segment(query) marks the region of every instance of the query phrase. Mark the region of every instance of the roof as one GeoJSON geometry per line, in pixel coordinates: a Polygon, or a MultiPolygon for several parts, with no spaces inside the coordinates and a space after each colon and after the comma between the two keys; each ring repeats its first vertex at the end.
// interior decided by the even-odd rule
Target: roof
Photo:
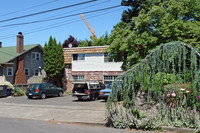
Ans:
{"type": "Polygon", "coordinates": [[[39,44],[34,44],[30,45],[24,45],[24,52],[20,53],[16,53],[16,46],[6,47],[4,47],[0,48],[0,64],[5,64],[19,56],[27,52],[36,47],[40,47],[38,48],[43,49],[39,44]]]}
{"type": "Polygon", "coordinates": [[[64,63],[67,64],[71,64],[72,60],[72,54],[82,54],[97,53],[102,53],[106,52],[106,49],[110,46],[91,46],[89,47],[76,47],[68,48],[64,48],[64,63]]]}

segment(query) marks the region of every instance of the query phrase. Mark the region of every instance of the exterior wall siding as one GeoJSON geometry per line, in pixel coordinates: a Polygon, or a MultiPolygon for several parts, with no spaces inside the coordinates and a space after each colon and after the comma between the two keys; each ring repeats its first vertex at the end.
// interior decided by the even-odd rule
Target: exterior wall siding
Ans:
{"type": "MultiPolygon", "coordinates": [[[[41,50],[37,47],[35,48],[23,55],[24,64],[23,62],[24,68],[28,68],[29,70],[29,76],[26,76],[26,82],[27,84],[31,83],[35,83],[42,82],[42,80],[46,75],[44,69],[43,58],[43,54],[42,50],[41,50]],[[40,60],[32,60],[31,55],[32,52],[39,52],[40,54],[40,60]],[[37,67],[39,71],[39,75],[37,76],[34,75],[34,71],[37,67]],[[41,68],[38,67],[40,66],[41,68]]],[[[15,59],[11,61],[8,63],[13,63],[13,65],[8,65],[10,66],[6,65],[7,66],[3,67],[3,74],[5,77],[6,81],[10,82],[10,83],[14,84],[15,74],[17,70],[17,64],[18,66],[17,59],[15,59]],[[13,76],[7,76],[7,67],[13,67],[13,76]]]]}
{"type": "Polygon", "coordinates": [[[33,49],[24,55],[24,70],[25,68],[29,69],[29,76],[26,76],[27,80],[27,83],[35,83],[42,82],[42,80],[45,76],[44,68],[43,59],[43,53],[40,49],[36,47],[36,48],[33,49]],[[32,52],[39,52],[40,54],[40,60],[32,60],[32,52]],[[37,69],[39,70],[39,75],[37,76],[34,75],[34,70],[37,69]]]}
{"type": "Polygon", "coordinates": [[[72,91],[73,87],[73,76],[78,75],[84,75],[84,81],[90,81],[94,80],[97,81],[97,80],[104,83],[104,76],[117,76],[123,73],[123,72],[121,69],[122,62],[117,62],[119,63],[113,62],[104,62],[104,53],[108,47],[109,46],[97,46],[93,47],[85,47],[69,48],[65,48],[64,51],[64,60],[66,65],[65,70],[65,85],[68,91],[72,91]],[[73,61],[72,56],[73,58],[73,54],[85,54],[85,60],[79,60],[73,61]]]}
{"type": "Polygon", "coordinates": [[[3,74],[5,77],[6,81],[11,82],[9,83],[14,84],[14,77],[17,70],[17,59],[15,59],[9,63],[13,63],[13,65],[5,65],[5,67],[3,69],[3,74]],[[7,76],[7,69],[8,67],[12,67],[13,69],[13,76],[7,76]]]}
{"type": "Polygon", "coordinates": [[[72,71],[121,71],[121,68],[120,68],[122,64],[122,62],[104,62],[104,53],[94,53],[92,54],[85,54],[85,60],[76,61],[72,61],[72,71]]]}
{"type": "Polygon", "coordinates": [[[0,67],[0,85],[4,85],[5,77],[3,74],[3,67],[0,67]]]}

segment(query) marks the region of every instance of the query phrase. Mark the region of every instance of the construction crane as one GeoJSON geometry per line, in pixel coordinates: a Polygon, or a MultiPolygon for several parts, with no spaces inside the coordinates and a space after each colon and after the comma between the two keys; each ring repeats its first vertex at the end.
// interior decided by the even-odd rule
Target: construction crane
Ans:
{"type": "Polygon", "coordinates": [[[81,17],[88,28],[92,34],[92,37],[95,38],[96,38],[95,32],[95,28],[93,26],[93,31],[91,28],[84,16],[83,14],[80,14],[81,17]]]}

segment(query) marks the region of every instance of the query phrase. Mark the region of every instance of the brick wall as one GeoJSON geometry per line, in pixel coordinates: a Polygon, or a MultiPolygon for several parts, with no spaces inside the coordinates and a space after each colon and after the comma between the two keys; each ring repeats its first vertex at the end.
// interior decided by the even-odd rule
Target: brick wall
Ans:
{"type": "Polygon", "coordinates": [[[15,75],[15,84],[26,84],[26,76],[24,72],[24,68],[23,65],[24,63],[23,56],[20,56],[19,59],[18,63],[18,67],[17,71],[15,75]]]}
{"type": "Polygon", "coordinates": [[[84,75],[85,81],[93,81],[91,80],[98,81],[96,80],[101,81],[104,83],[104,76],[108,75],[117,76],[123,73],[122,71],[71,71],[71,69],[67,69],[66,71],[68,72],[66,72],[67,74],[66,78],[67,77],[66,81],[67,80],[66,86],[68,91],[71,91],[73,88],[73,80],[72,76],[75,75],[84,75]]]}

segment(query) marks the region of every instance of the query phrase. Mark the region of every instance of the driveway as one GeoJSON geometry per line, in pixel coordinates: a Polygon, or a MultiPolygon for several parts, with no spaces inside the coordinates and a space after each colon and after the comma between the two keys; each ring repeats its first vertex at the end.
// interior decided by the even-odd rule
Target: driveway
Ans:
{"type": "Polygon", "coordinates": [[[73,122],[78,123],[102,124],[105,124],[105,119],[104,121],[105,113],[105,103],[103,100],[93,101],[77,101],[77,98],[70,95],[65,95],[62,97],[51,97],[43,100],[41,99],[27,99],[27,97],[26,96],[18,97],[4,98],[0,98],[0,106],[1,110],[0,113],[0,117],[9,118],[17,118],[26,119],[54,121],[69,122],[69,123],[73,122]]]}

